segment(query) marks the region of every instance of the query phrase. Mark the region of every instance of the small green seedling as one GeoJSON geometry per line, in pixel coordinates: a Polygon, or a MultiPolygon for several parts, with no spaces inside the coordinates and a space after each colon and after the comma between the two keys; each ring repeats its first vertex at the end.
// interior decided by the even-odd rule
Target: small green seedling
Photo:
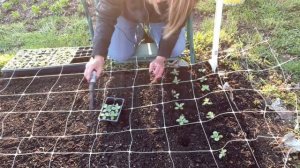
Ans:
{"type": "Polygon", "coordinates": [[[219,154],[219,159],[221,159],[226,156],[226,154],[227,150],[223,148],[222,148],[219,154]]]}
{"type": "Polygon", "coordinates": [[[183,110],[184,103],[179,103],[175,102],[175,107],[176,105],[175,110],[183,110]]]}
{"type": "Polygon", "coordinates": [[[209,85],[202,85],[202,86],[201,90],[204,91],[210,91],[209,85]]]}
{"type": "Polygon", "coordinates": [[[174,70],[170,73],[176,76],[180,75],[179,74],[179,71],[176,70],[178,69],[172,69],[174,70]]]}
{"type": "Polygon", "coordinates": [[[205,98],[203,103],[201,104],[204,105],[212,105],[213,104],[210,100],[209,98],[205,98]]]}
{"type": "Polygon", "coordinates": [[[208,112],[206,116],[207,119],[211,119],[215,118],[215,114],[212,112],[208,112]]]}
{"type": "Polygon", "coordinates": [[[179,99],[180,94],[178,93],[174,90],[171,91],[174,98],[179,99]]]}
{"type": "Polygon", "coordinates": [[[206,77],[202,77],[200,78],[199,79],[201,83],[202,83],[208,80],[207,79],[206,77]]]}
{"type": "Polygon", "coordinates": [[[202,73],[206,72],[206,69],[198,69],[198,72],[202,73]]]}
{"type": "Polygon", "coordinates": [[[189,123],[189,122],[185,117],[183,114],[175,121],[179,123],[179,125],[183,125],[189,123]]]}
{"type": "Polygon", "coordinates": [[[117,104],[111,104],[113,105],[105,104],[104,102],[103,106],[102,113],[101,111],[100,118],[105,120],[109,118],[111,119],[109,120],[115,120],[118,115],[119,115],[119,111],[121,108],[121,106],[117,104]]]}
{"type": "Polygon", "coordinates": [[[213,134],[211,136],[212,139],[214,139],[214,141],[218,141],[222,138],[224,137],[220,134],[218,133],[220,132],[214,131],[213,130],[213,134]]]}
{"type": "Polygon", "coordinates": [[[179,84],[180,80],[180,79],[177,78],[177,76],[175,76],[173,81],[172,82],[172,83],[177,84],[179,84]]]}

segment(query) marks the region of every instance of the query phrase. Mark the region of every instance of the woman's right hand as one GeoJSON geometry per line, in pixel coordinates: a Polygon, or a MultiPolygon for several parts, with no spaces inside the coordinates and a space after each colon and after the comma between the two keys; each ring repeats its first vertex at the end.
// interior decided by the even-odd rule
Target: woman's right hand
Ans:
{"type": "Polygon", "coordinates": [[[91,77],[93,71],[96,71],[96,75],[98,79],[99,78],[103,70],[103,69],[105,62],[104,57],[102,56],[95,56],[95,57],[90,59],[90,61],[86,64],[86,68],[84,74],[84,76],[88,82],[90,81],[91,77]]]}

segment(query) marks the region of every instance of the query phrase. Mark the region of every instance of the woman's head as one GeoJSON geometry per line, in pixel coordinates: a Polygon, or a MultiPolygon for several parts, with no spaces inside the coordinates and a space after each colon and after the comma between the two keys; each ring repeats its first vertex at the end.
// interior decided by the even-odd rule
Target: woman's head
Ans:
{"type": "Polygon", "coordinates": [[[154,7],[157,12],[160,13],[158,6],[158,3],[165,1],[167,1],[169,7],[168,10],[168,14],[167,18],[168,22],[164,29],[163,38],[167,38],[181,27],[185,23],[186,19],[190,14],[195,5],[197,0],[148,0],[154,7]]]}

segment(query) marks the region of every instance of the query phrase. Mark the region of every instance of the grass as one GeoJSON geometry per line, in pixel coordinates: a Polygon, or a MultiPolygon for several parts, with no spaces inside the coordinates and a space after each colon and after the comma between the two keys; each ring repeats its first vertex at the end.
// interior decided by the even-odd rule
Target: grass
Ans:
{"type": "MultiPolygon", "coordinates": [[[[231,37],[230,42],[234,41],[233,45],[238,43],[239,39],[244,45],[253,45],[266,39],[269,39],[270,44],[278,56],[280,62],[284,62],[288,58],[293,58],[300,60],[300,17],[298,17],[300,8],[300,1],[296,0],[288,0],[284,1],[280,0],[253,0],[244,2],[244,4],[235,6],[224,6],[224,19],[222,25],[223,32],[227,33],[231,37]]],[[[207,31],[212,30],[214,11],[215,13],[215,1],[211,0],[201,0],[197,6],[197,8],[201,14],[210,17],[204,20],[201,24],[202,33],[207,31]]],[[[271,51],[267,46],[258,46],[253,49],[255,53],[252,55],[269,59],[270,62],[274,61],[271,51]]],[[[295,76],[300,76],[300,61],[296,61],[283,65],[284,70],[295,76]]],[[[255,58],[251,59],[258,61],[253,63],[259,63],[260,59],[255,58]]],[[[224,41],[224,37],[220,39],[224,41]]]]}
{"type": "Polygon", "coordinates": [[[87,25],[85,17],[71,16],[72,17],[53,16],[49,17],[43,18],[33,23],[20,22],[7,25],[0,25],[0,35],[1,39],[0,44],[0,48],[1,52],[8,53],[16,53],[20,49],[51,48],[57,47],[80,46],[85,46],[90,45],[89,39],[90,39],[87,25]]]}

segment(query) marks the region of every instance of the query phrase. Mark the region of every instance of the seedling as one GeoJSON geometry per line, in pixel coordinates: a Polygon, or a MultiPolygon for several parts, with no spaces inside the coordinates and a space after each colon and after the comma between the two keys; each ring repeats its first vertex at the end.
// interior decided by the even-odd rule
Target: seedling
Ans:
{"type": "Polygon", "coordinates": [[[213,104],[210,100],[209,98],[205,98],[203,103],[201,104],[204,105],[212,105],[213,104]]]}
{"type": "Polygon", "coordinates": [[[176,76],[180,75],[179,74],[179,71],[176,70],[178,69],[172,69],[174,70],[170,73],[176,76]]]}
{"type": "Polygon", "coordinates": [[[218,141],[222,138],[224,137],[220,134],[218,133],[220,132],[214,131],[213,130],[213,134],[211,136],[212,139],[215,139],[213,140],[217,142],[218,141]]]}
{"type": "Polygon", "coordinates": [[[179,123],[179,125],[183,125],[188,123],[190,121],[187,120],[183,114],[175,121],[179,123]]]}
{"type": "Polygon", "coordinates": [[[215,114],[212,112],[208,112],[206,116],[207,119],[211,119],[215,118],[215,114]]]}
{"type": "Polygon", "coordinates": [[[209,85],[202,85],[202,86],[201,90],[204,91],[210,91],[209,85]]]}
{"type": "Polygon", "coordinates": [[[226,154],[227,150],[223,148],[222,148],[219,154],[219,159],[221,159],[226,156],[226,154]]]}
{"type": "Polygon", "coordinates": [[[120,115],[121,111],[124,101],[124,99],[119,98],[107,97],[105,101],[102,105],[98,119],[99,121],[103,120],[104,121],[110,121],[117,122],[120,115]]]}
{"type": "Polygon", "coordinates": [[[198,69],[198,72],[202,73],[206,72],[206,69],[198,69]]]}
{"type": "Polygon", "coordinates": [[[178,93],[174,90],[171,91],[174,98],[179,99],[180,94],[178,93]]]}
{"type": "Polygon", "coordinates": [[[178,76],[175,76],[173,81],[171,82],[178,85],[180,81],[181,80],[176,77],[178,76]]]}
{"type": "Polygon", "coordinates": [[[184,103],[179,103],[175,102],[176,108],[175,106],[175,110],[183,110],[184,103]]]}
{"type": "Polygon", "coordinates": [[[202,77],[200,78],[199,79],[201,83],[202,83],[208,80],[207,79],[206,77],[202,77]]]}

